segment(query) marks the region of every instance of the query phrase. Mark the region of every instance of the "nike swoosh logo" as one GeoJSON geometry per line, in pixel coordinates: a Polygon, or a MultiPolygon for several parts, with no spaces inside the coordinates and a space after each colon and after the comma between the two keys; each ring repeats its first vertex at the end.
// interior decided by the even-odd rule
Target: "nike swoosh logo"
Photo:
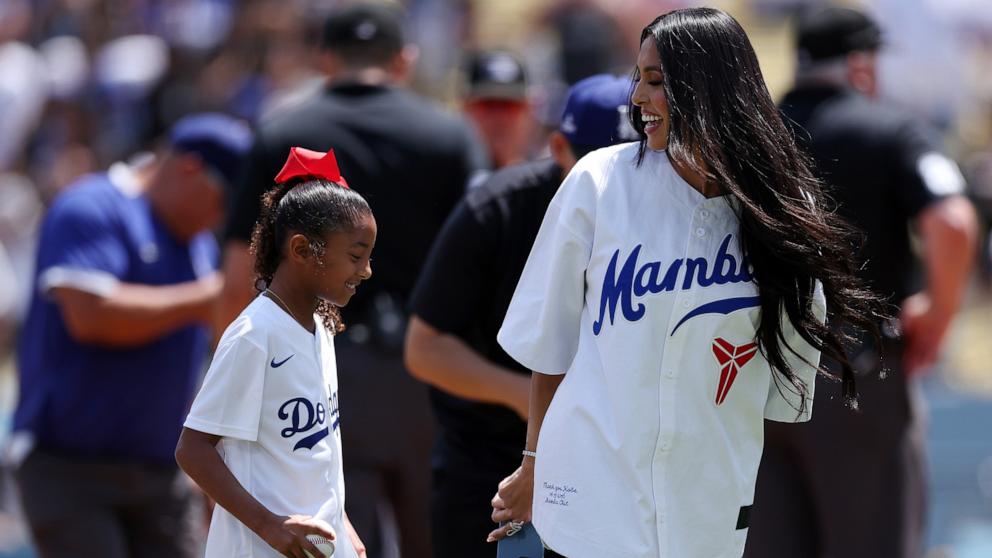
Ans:
{"type": "Polygon", "coordinates": [[[277,362],[274,357],[270,363],[273,368],[277,368],[283,365],[284,364],[294,356],[295,356],[295,353],[287,357],[281,361],[277,362]]]}

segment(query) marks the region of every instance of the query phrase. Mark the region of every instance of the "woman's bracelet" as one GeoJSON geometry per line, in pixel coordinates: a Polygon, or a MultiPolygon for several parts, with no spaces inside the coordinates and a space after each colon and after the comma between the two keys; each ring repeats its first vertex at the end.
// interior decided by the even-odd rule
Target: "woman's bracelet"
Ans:
{"type": "Polygon", "coordinates": [[[536,452],[524,449],[523,451],[522,449],[522,455],[528,457],[536,458],[537,456],[536,452]]]}

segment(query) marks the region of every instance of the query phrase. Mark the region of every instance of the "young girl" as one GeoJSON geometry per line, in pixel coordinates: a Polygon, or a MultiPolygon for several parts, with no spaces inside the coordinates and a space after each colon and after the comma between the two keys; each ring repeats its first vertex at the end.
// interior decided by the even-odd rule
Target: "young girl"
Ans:
{"type": "Polygon", "coordinates": [[[530,517],[546,546],[569,558],[620,556],[627,558],[739,558],[743,551],[763,437],[763,421],[808,421],[821,350],[843,364],[846,396],[853,397],[853,375],[838,331],[823,323],[827,306],[837,320],[873,330],[876,299],[858,286],[844,230],[823,207],[821,192],[766,90],[754,52],[741,26],[725,12],[705,8],[673,11],[658,18],[643,30],[629,112],[642,141],[592,152],[576,164],[550,205],[497,339],[509,354],[533,370],[527,438],[521,468],[501,483],[493,504],[492,520],[506,523],[490,535],[491,540],[514,535],[530,517]]]}
{"type": "Polygon", "coordinates": [[[345,516],[335,356],[332,335],[343,328],[337,308],[346,305],[360,283],[371,276],[370,257],[376,238],[376,224],[368,204],[341,177],[332,151],[325,155],[294,147],[286,164],[276,178],[277,186],[263,196],[263,210],[251,239],[260,294],[227,328],[187,419],[175,454],[180,467],[217,503],[210,526],[205,557],[214,558],[324,555],[305,536],[317,534],[335,540],[335,558],[365,557],[364,547],[345,516]]]}

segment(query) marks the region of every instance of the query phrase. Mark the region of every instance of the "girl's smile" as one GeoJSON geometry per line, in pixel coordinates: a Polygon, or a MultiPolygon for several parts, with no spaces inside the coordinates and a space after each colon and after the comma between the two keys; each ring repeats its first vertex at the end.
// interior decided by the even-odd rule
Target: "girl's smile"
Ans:
{"type": "Polygon", "coordinates": [[[365,215],[360,219],[353,229],[333,232],[327,234],[322,262],[315,271],[317,295],[337,306],[345,306],[356,292],[360,283],[371,277],[371,253],[375,243],[377,232],[376,222],[371,215],[365,215]]]}

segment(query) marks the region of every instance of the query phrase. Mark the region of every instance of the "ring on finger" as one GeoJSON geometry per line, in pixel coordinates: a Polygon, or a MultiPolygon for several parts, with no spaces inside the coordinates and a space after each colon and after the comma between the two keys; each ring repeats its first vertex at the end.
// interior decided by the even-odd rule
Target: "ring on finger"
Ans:
{"type": "Polygon", "coordinates": [[[514,520],[509,521],[509,528],[506,534],[508,536],[514,536],[522,529],[525,522],[514,520]]]}

